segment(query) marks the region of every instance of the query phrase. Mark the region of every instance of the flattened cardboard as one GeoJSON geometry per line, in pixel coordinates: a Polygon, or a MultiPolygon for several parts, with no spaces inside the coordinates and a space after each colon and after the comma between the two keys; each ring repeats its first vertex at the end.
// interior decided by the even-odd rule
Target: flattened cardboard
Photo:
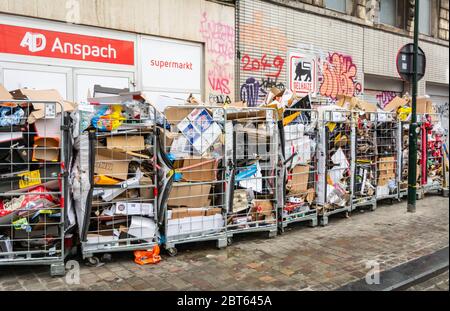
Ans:
{"type": "Polygon", "coordinates": [[[216,180],[216,161],[209,159],[185,159],[181,168],[182,175],[182,179],[189,182],[207,182],[216,180]],[[193,167],[191,166],[196,166],[187,170],[183,168],[193,167]]]}
{"type": "Polygon", "coordinates": [[[188,209],[186,208],[172,208],[171,211],[171,218],[169,219],[179,219],[183,218],[188,217],[188,209]]]}
{"type": "Polygon", "coordinates": [[[181,106],[179,107],[167,107],[164,111],[164,113],[165,117],[170,124],[172,124],[176,125],[186,118],[192,111],[194,109],[190,108],[184,108],[181,106]]]}
{"type": "MultiPolygon", "coordinates": [[[[13,96],[6,90],[2,84],[0,84],[0,101],[8,100],[12,100],[13,98],[13,96]]],[[[1,106],[1,102],[0,104],[1,106]]]]}
{"type": "Polygon", "coordinates": [[[310,167],[309,165],[299,165],[295,167],[294,168],[292,174],[292,179],[289,181],[288,186],[290,186],[290,193],[293,194],[300,193],[304,193],[308,190],[308,186],[310,167]]]}
{"type": "Polygon", "coordinates": [[[168,201],[168,206],[179,206],[191,208],[204,207],[208,206],[209,202],[209,195],[211,188],[211,184],[205,184],[183,183],[177,182],[173,184],[173,185],[168,201]]]}
{"type": "Polygon", "coordinates": [[[253,200],[253,212],[255,212],[259,215],[264,216],[271,216],[273,212],[273,206],[272,201],[268,200],[253,200]]]}
{"type": "Polygon", "coordinates": [[[115,149],[124,152],[129,152],[141,151],[145,150],[145,140],[143,136],[135,135],[122,135],[118,136],[111,136],[107,137],[107,149],[115,149]]]}
{"type": "Polygon", "coordinates": [[[395,98],[391,100],[391,102],[386,105],[383,110],[387,112],[395,112],[400,108],[407,105],[408,103],[409,102],[405,99],[404,99],[397,96],[395,98]]]}
{"type": "Polygon", "coordinates": [[[95,157],[95,161],[94,170],[95,174],[104,175],[117,179],[122,180],[127,180],[129,163],[130,163],[131,159],[127,154],[113,150],[101,149],[97,149],[95,157]]]}

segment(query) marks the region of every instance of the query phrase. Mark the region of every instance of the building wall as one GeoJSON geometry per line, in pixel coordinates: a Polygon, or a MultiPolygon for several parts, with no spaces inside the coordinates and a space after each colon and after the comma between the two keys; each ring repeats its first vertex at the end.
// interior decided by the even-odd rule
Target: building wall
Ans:
{"type": "MultiPolygon", "coordinates": [[[[341,68],[337,75],[333,75],[333,83],[353,83],[355,87],[350,89],[356,95],[364,95],[365,77],[369,75],[388,85],[392,79],[400,82],[395,63],[398,50],[405,44],[412,41],[412,32],[374,23],[378,4],[377,0],[363,1],[354,1],[351,15],[331,11],[323,8],[323,1],[313,1],[273,0],[269,1],[255,0],[241,0],[237,7],[239,19],[239,32],[238,53],[240,57],[239,84],[235,88],[240,91],[239,96],[253,102],[252,96],[261,98],[273,86],[287,86],[287,50],[294,49],[305,51],[309,50],[317,54],[322,62],[319,71],[319,84],[317,90],[320,96],[331,98],[327,92],[322,92],[321,84],[327,83],[324,64],[330,61],[330,57],[336,54],[342,56],[340,64],[341,68]],[[273,74],[273,68],[260,66],[259,71],[247,64],[248,58],[242,59],[249,54],[251,60],[261,60],[264,54],[270,65],[273,58],[280,57],[284,58],[284,67],[277,79],[267,84],[267,75],[273,74]],[[356,69],[356,75],[352,76],[352,69],[356,69]]],[[[426,94],[426,83],[431,82],[449,86],[449,66],[448,41],[421,35],[421,46],[427,55],[427,71],[419,86],[419,95],[426,94]]],[[[409,85],[404,84],[404,92],[410,92],[409,85]]],[[[445,6],[445,1],[441,1],[441,8],[445,6]]]]}
{"type": "Polygon", "coordinates": [[[144,34],[204,43],[205,49],[205,101],[223,101],[228,96],[230,100],[234,100],[234,90],[235,20],[235,11],[233,6],[204,0],[94,0],[0,0],[0,12],[65,22],[73,22],[80,24],[144,34]]]}

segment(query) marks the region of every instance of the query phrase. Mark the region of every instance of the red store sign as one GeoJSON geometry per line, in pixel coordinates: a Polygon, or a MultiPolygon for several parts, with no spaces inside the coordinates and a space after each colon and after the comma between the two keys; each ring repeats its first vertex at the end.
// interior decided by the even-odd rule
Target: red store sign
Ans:
{"type": "Polygon", "coordinates": [[[14,54],[32,56],[45,57],[105,63],[128,65],[134,65],[134,42],[121,40],[52,31],[0,24],[0,53],[14,54]]]}

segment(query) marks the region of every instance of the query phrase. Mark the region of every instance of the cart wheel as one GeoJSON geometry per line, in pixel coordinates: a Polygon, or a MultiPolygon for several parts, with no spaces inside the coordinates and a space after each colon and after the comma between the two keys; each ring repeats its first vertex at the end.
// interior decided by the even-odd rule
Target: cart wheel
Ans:
{"type": "Polygon", "coordinates": [[[108,253],[106,253],[102,255],[101,260],[102,262],[107,263],[111,262],[112,260],[112,255],[108,253]]]}
{"type": "Polygon", "coordinates": [[[169,256],[174,257],[177,255],[177,249],[174,247],[170,248],[168,248],[167,251],[169,255],[169,256]]]}
{"type": "Polygon", "coordinates": [[[283,226],[279,226],[281,227],[278,227],[278,234],[282,235],[283,234],[285,230],[284,230],[283,226]]]}
{"type": "Polygon", "coordinates": [[[227,246],[231,246],[233,242],[232,237],[228,237],[227,240],[227,246]]]}
{"type": "Polygon", "coordinates": [[[100,262],[99,258],[94,256],[95,257],[91,257],[87,258],[87,264],[94,267],[98,265],[100,262]]]}

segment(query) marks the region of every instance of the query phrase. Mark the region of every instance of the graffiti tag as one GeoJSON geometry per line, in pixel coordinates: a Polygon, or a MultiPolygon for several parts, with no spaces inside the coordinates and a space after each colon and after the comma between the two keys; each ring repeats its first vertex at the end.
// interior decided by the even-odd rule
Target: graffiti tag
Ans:
{"type": "Polygon", "coordinates": [[[240,97],[241,101],[245,101],[249,107],[253,107],[258,106],[259,102],[263,101],[265,99],[271,88],[275,87],[281,90],[285,90],[285,86],[283,83],[279,82],[275,79],[269,77],[267,78],[263,78],[261,82],[257,80],[253,77],[249,77],[246,81],[241,87],[240,92],[240,97]]]}
{"type": "Polygon", "coordinates": [[[382,109],[394,99],[397,95],[397,93],[392,91],[382,91],[376,95],[377,102],[379,107],[382,109]]]}
{"type": "Polygon", "coordinates": [[[351,57],[336,53],[332,53],[327,59],[323,66],[322,75],[322,83],[320,89],[320,94],[324,96],[329,97],[332,99],[336,99],[338,95],[353,96],[361,92],[362,88],[361,84],[356,81],[357,67],[353,62],[351,57]]]}
{"type": "Polygon", "coordinates": [[[234,59],[235,47],[235,32],[234,27],[223,23],[209,20],[206,12],[204,12],[202,16],[200,32],[205,43],[207,52],[221,58],[225,61],[232,60],[234,59]]]}
{"type": "Polygon", "coordinates": [[[273,77],[278,78],[282,72],[285,61],[281,56],[275,56],[270,63],[268,59],[267,54],[264,54],[260,59],[256,58],[253,59],[247,54],[242,57],[241,63],[242,61],[242,69],[245,71],[272,71],[272,67],[277,71],[273,72],[265,73],[266,77],[273,77]]]}
{"type": "Polygon", "coordinates": [[[229,95],[230,93],[230,82],[233,78],[231,73],[228,72],[228,68],[231,64],[223,64],[217,61],[213,61],[213,66],[208,72],[208,80],[212,90],[218,92],[222,94],[229,95]]]}

